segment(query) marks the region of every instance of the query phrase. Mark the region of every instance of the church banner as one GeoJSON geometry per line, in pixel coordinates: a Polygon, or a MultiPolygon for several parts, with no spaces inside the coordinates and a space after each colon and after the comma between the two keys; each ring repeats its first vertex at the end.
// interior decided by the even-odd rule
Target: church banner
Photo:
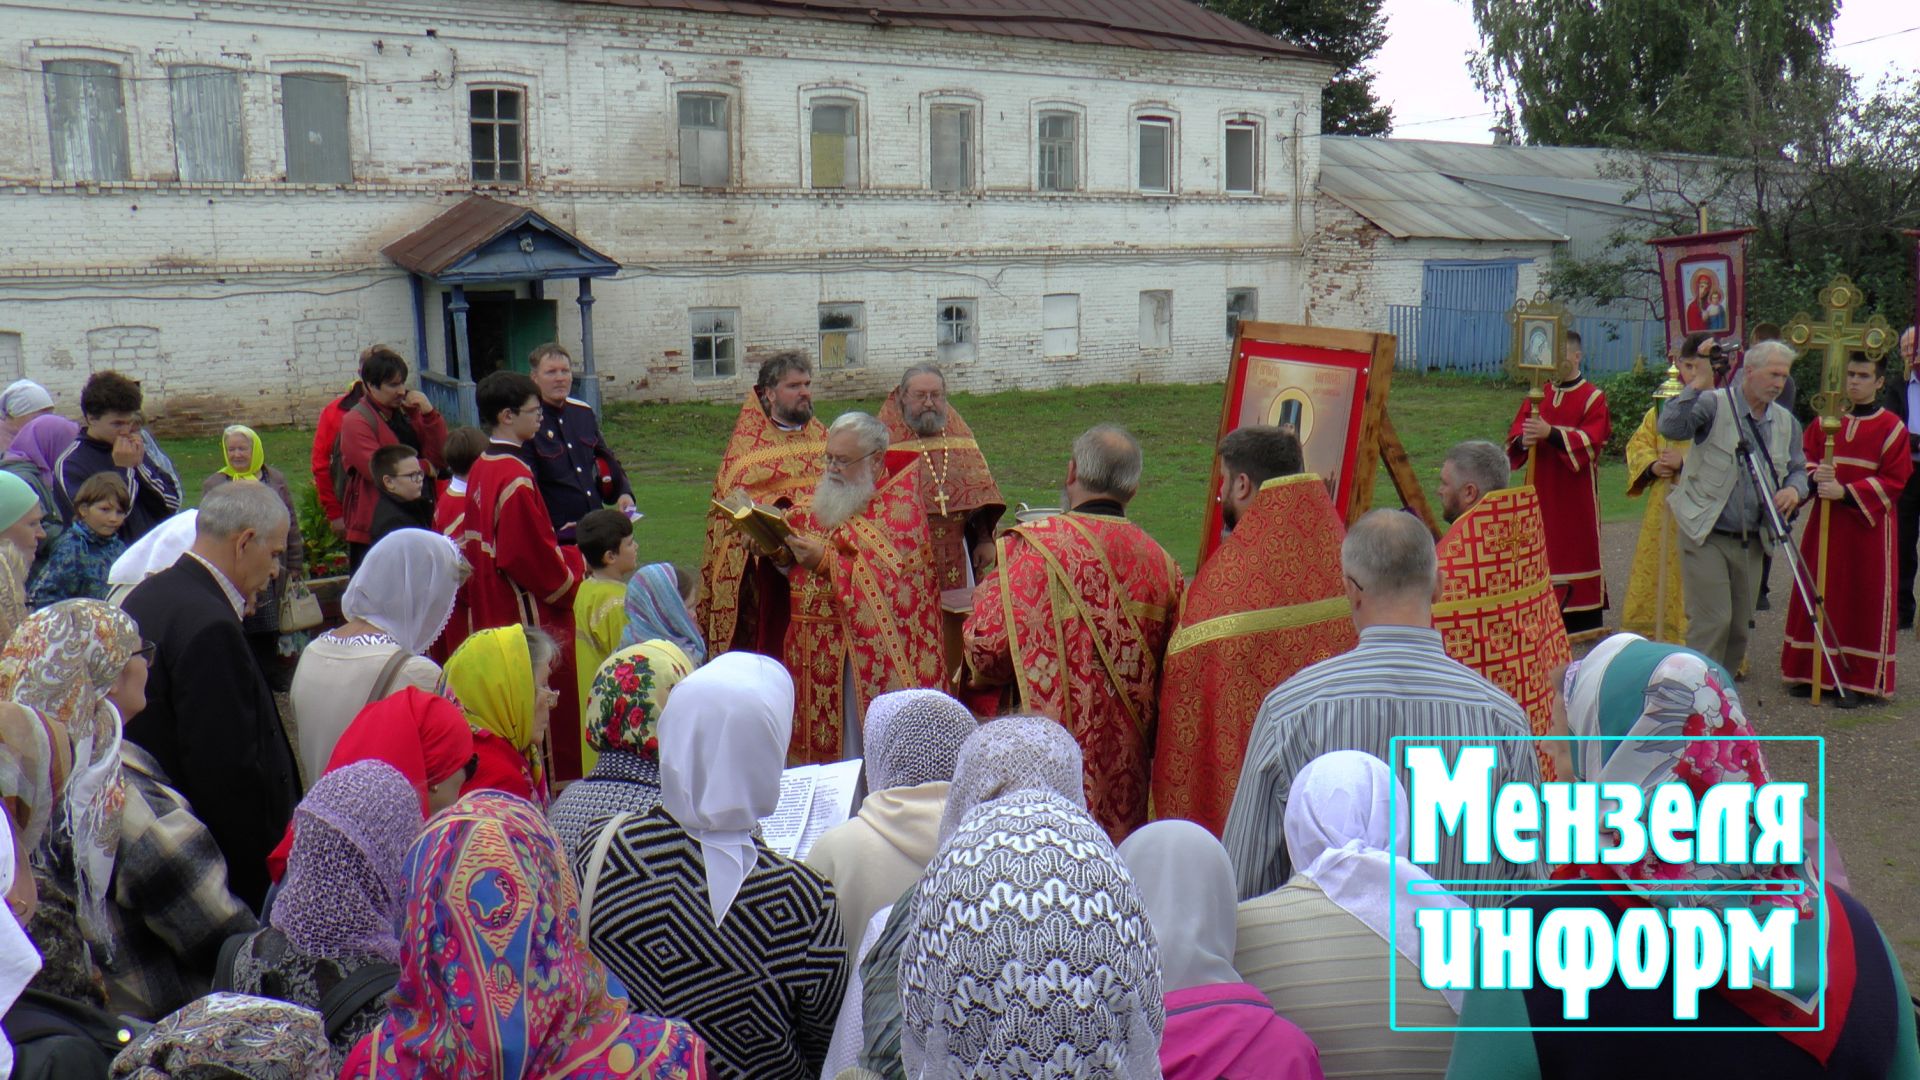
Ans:
{"type": "Polygon", "coordinates": [[[1756,230],[1744,228],[1649,240],[1658,253],[1668,351],[1676,356],[1687,335],[1706,331],[1741,348],[1745,342],[1745,257],[1747,236],[1756,230]]]}

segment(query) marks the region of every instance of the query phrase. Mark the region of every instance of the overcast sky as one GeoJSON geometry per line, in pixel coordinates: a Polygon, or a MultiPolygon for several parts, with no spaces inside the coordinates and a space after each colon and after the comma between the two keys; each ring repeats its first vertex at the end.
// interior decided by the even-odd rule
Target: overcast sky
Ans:
{"type": "MultiPolygon", "coordinates": [[[[1390,36],[1373,63],[1378,94],[1394,111],[1394,135],[1398,137],[1488,143],[1493,119],[1491,107],[1478,93],[1467,70],[1467,56],[1477,47],[1478,37],[1467,0],[1384,0],[1390,36]]],[[[1844,0],[1834,27],[1834,60],[1852,70],[1869,88],[1883,75],[1891,72],[1912,73],[1920,66],[1920,5],[1910,0],[1844,0]]]]}

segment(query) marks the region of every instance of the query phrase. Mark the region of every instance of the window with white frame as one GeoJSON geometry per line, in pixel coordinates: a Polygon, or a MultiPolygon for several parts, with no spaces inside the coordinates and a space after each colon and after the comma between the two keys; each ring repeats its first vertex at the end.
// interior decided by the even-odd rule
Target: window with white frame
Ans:
{"type": "Polygon", "coordinates": [[[1042,111],[1038,116],[1037,135],[1037,153],[1038,157],[1037,186],[1040,191],[1078,191],[1078,116],[1070,111],[1042,111]]]}
{"type": "Polygon", "coordinates": [[[1079,294],[1048,294],[1043,297],[1043,354],[1049,357],[1077,356],[1079,332],[1079,294]]]}
{"type": "Polygon", "coordinates": [[[856,188],[860,186],[859,151],[859,105],[851,99],[815,99],[811,107],[811,187],[818,189],[856,188]]]}
{"type": "Polygon", "coordinates": [[[973,360],[977,353],[977,301],[973,298],[942,298],[937,301],[937,334],[936,359],[942,364],[960,363],[973,360]]]}
{"type": "Polygon", "coordinates": [[[819,366],[823,371],[862,366],[864,362],[864,303],[822,303],[818,308],[819,344],[819,366]]]}
{"type": "Polygon", "coordinates": [[[475,183],[521,183],[525,180],[524,133],[525,128],[524,95],[520,89],[500,87],[481,87],[470,90],[470,126],[472,157],[472,177],[475,183]]]}
{"type": "Polygon", "coordinates": [[[1137,189],[1143,192],[1163,193],[1171,191],[1173,123],[1168,117],[1144,116],[1136,120],[1137,167],[1136,174],[1137,189]]]}
{"type": "Polygon", "coordinates": [[[240,74],[230,69],[192,65],[174,65],[168,71],[177,174],[181,182],[236,181],[244,178],[244,157],[240,74]]]}
{"type": "Polygon", "coordinates": [[[1164,349],[1171,347],[1172,311],[1172,292],[1168,290],[1151,290],[1140,292],[1139,339],[1141,349],[1164,349]]]}
{"type": "Polygon", "coordinates": [[[1230,193],[1252,194],[1257,192],[1258,160],[1258,125],[1252,122],[1231,121],[1226,124],[1224,136],[1224,189],[1230,193]]]}
{"type": "Polygon", "coordinates": [[[944,104],[929,108],[929,155],[930,187],[937,191],[969,191],[975,186],[973,134],[975,110],[972,106],[944,104]]]}
{"type": "Polygon", "coordinates": [[[81,181],[121,181],[131,178],[125,103],[120,68],[112,63],[88,60],[48,60],[42,66],[54,179],[81,181]]]}
{"type": "Polygon", "coordinates": [[[1252,321],[1258,319],[1258,290],[1251,288],[1236,288],[1227,290],[1226,307],[1226,333],[1229,340],[1238,334],[1239,324],[1243,321],[1252,321]]]}
{"type": "Polygon", "coordinates": [[[692,372],[695,379],[731,378],[737,373],[739,309],[734,308],[690,308],[692,372]]]}
{"type": "Polygon", "coordinates": [[[685,92],[677,95],[680,166],[680,182],[682,186],[717,188],[730,187],[731,177],[729,100],[725,95],[716,93],[685,92]]]}
{"type": "Polygon", "coordinates": [[[349,84],[345,76],[317,73],[289,73],[281,76],[283,132],[285,141],[287,180],[293,183],[351,183],[352,161],[349,140],[349,84]]]}

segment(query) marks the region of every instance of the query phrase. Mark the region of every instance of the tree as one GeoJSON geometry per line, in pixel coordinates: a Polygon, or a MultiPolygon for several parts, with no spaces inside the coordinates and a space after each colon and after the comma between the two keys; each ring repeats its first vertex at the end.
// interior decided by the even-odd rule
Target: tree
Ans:
{"type": "Polygon", "coordinates": [[[1381,13],[1383,0],[1202,0],[1203,6],[1260,31],[1313,49],[1337,67],[1335,75],[1322,92],[1322,131],[1329,134],[1380,136],[1390,133],[1392,125],[1392,110],[1378,101],[1373,88],[1374,75],[1363,66],[1386,43],[1386,25],[1381,13]]]}
{"type": "Polygon", "coordinates": [[[1772,115],[1790,98],[1804,96],[1803,84],[1829,82],[1832,72],[1824,57],[1840,0],[1472,0],[1483,46],[1472,62],[1476,84],[1523,128],[1528,143],[1713,154],[1748,152],[1741,140],[1740,119],[1772,115]]]}

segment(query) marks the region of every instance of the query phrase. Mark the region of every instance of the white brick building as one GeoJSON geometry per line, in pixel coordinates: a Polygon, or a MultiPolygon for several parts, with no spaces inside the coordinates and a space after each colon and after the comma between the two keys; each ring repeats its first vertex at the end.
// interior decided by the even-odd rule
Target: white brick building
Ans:
{"type": "MultiPolygon", "coordinates": [[[[297,0],[267,4],[172,0],[0,0],[0,377],[32,376],[69,401],[89,372],[113,367],[145,380],[151,413],[174,420],[300,420],[347,383],[358,348],[382,340],[446,373],[452,328],[446,289],[427,282],[418,326],[410,276],[380,252],[478,190],[533,210],[622,267],[595,285],[595,352],[611,398],[738,400],[762,351],[797,346],[825,359],[824,393],[878,392],[907,364],[942,356],[958,389],[1220,378],[1231,304],[1273,320],[1300,320],[1318,160],[1319,89],[1329,69],[1306,53],[1175,0],[1113,0],[1110,20],[1096,24],[1063,0],[990,0],[889,10],[886,0],[808,5],[806,18],[763,15],[781,4],[703,3],[698,13],[664,0],[594,3],[563,0],[297,0]]],[[[469,289],[469,338],[482,370],[547,331],[577,346],[581,325],[571,278],[560,284],[469,289]]]]}

